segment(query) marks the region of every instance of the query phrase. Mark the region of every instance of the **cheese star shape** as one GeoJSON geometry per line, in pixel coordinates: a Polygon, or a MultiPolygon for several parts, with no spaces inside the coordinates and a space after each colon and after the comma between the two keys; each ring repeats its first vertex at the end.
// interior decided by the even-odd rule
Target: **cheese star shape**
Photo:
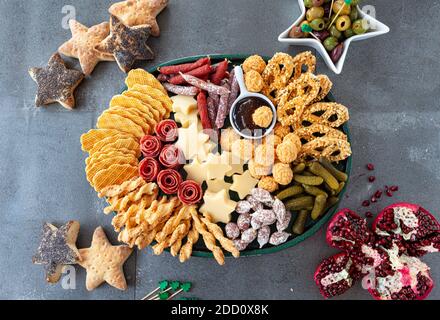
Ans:
{"type": "Polygon", "coordinates": [[[193,112],[197,110],[197,102],[193,97],[187,96],[177,95],[170,98],[173,102],[172,108],[174,113],[182,113],[186,115],[188,115],[192,112],[193,112]]]}
{"type": "Polygon", "coordinates": [[[244,171],[244,164],[242,160],[237,157],[233,156],[232,152],[223,151],[221,155],[223,163],[226,163],[230,165],[231,169],[227,172],[226,171],[226,176],[230,177],[234,175],[235,174],[242,174],[244,171]]]}
{"type": "Polygon", "coordinates": [[[109,23],[105,22],[88,28],[75,20],[71,19],[69,22],[70,29],[72,34],[72,38],[59,47],[58,51],[63,55],[79,59],[80,64],[84,74],[87,76],[91,74],[98,62],[103,61],[114,61],[113,55],[111,54],[96,50],[95,47],[109,35],[110,29],[109,23]]]}
{"type": "Polygon", "coordinates": [[[212,193],[216,193],[221,191],[222,190],[229,190],[231,186],[231,184],[226,182],[222,179],[213,179],[215,180],[211,180],[207,181],[207,188],[206,192],[212,193]]]}
{"type": "Polygon", "coordinates": [[[187,178],[188,180],[192,180],[200,184],[202,184],[207,178],[206,169],[205,164],[200,163],[198,159],[196,157],[191,163],[184,166],[184,169],[187,173],[187,178]]]}
{"type": "Polygon", "coordinates": [[[74,91],[84,78],[84,74],[79,71],[67,68],[64,61],[58,53],[54,53],[51,57],[46,67],[40,68],[35,67],[30,69],[29,73],[32,78],[37,84],[38,87],[35,102],[37,106],[45,105],[57,102],[67,109],[73,109],[75,105],[74,91]]]}
{"type": "Polygon", "coordinates": [[[252,177],[249,170],[247,170],[241,175],[233,175],[233,183],[230,189],[230,190],[234,191],[238,193],[240,199],[244,199],[247,195],[249,195],[251,190],[258,184],[259,180],[252,177]]]}
{"type": "Polygon", "coordinates": [[[204,202],[199,211],[205,215],[208,215],[212,217],[214,223],[220,222],[223,223],[229,223],[231,219],[231,213],[235,210],[237,202],[230,200],[229,195],[227,191],[224,189],[216,193],[206,192],[203,198],[204,202]]]}
{"type": "Polygon", "coordinates": [[[116,246],[112,246],[108,240],[102,227],[98,227],[94,232],[91,247],[86,249],[80,249],[80,253],[83,260],[78,263],[87,270],[86,285],[87,290],[91,291],[100,285],[105,282],[118,289],[123,290],[128,289],[123,270],[123,265],[132,252],[132,249],[125,245],[116,246]]]}
{"type": "Polygon", "coordinates": [[[133,68],[134,63],[138,60],[152,60],[154,57],[154,53],[147,44],[147,41],[150,35],[151,30],[149,26],[145,26],[129,27],[123,24],[119,19],[114,16],[111,16],[111,20],[110,35],[104,40],[96,46],[97,50],[112,54],[121,70],[127,73],[129,71],[133,68]]]}
{"type": "Polygon", "coordinates": [[[46,272],[46,280],[50,283],[54,283],[58,282],[61,276],[63,266],[66,265],[76,264],[81,258],[80,254],[76,246],[76,242],[80,226],[79,221],[71,221],[59,228],[49,223],[45,223],[43,226],[43,232],[41,241],[36,253],[32,260],[34,264],[41,264],[45,266],[46,272]]]}
{"type": "Polygon", "coordinates": [[[199,132],[198,128],[197,123],[194,123],[187,128],[178,128],[178,134],[179,138],[175,145],[184,153],[186,160],[192,160],[197,157],[200,161],[204,161],[207,157],[209,153],[212,149],[212,144],[209,143],[209,136],[203,133],[204,132],[199,132]]]}
{"type": "Polygon", "coordinates": [[[224,179],[226,173],[232,169],[230,165],[226,162],[224,162],[220,154],[216,153],[218,154],[209,154],[207,160],[205,164],[207,178],[208,180],[219,179],[224,179]]]}
{"type": "Polygon", "coordinates": [[[122,22],[128,26],[147,25],[151,27],[151,31],[152,35],[156,37],[160,35],[160,29],[158,24],[156,18],[168,4],[168,0],[127,0],[129,1],[124,1],[113,4],[109,9],[109,13],[119,18],[122,22]]]}
{"type": "Polygon", "coordinates": [[[187,128],[191,125],[194,124],[198,124],[198,120],[197,111],[192,111],[194,112],[191,112],[187,115],[183,113],[179,112],[177,112],[174,114],[174,118],[177,123],[180,123],[183,128],[187,128]]]}

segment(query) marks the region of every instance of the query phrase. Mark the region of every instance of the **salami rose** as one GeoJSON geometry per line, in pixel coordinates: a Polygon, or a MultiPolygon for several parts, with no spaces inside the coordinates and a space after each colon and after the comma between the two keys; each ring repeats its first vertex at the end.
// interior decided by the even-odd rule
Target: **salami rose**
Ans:
{"type": "Polygon", "coordinates": [[[182,182],[182,178],[180,174],[176,170],[172,169],[168,169],[160,172],[157,177],[157,183],[162,191],[166,194],[168,195],[175,194],[178,192],[179,187],[182,182]]]}
{"type": "Polygon", "coordinates": [[[177,139],[178,135],[178,128],[177,123],[173,120],[167,119],[169,120],[164,120],[157,124],[155,130],[157,136],[161,141],[166,142],[173,142],[177,139]]]}
{"type": "Polygon", "coordinates": [[[156,181],[156,179],[160,170],[160,165],[157,160],[154,159],[154,158],[148,157],[142,160],[139,165],[139,175],[147,182],[152,182],[156,181]]]}
{"type": "Polygon", "coordinates": [[[162,144],[160,140],[156,137],[154,136],[148,135],[143,137],[140,141],[140,148],[142,153],[144,157],[149,157],[156,158],[159,154],[162,148],[162,144]]]}
{"type": "Polygon", "coordinates": [[[203,194],[202,190],[201,185],[192,180],[188,180],[180,184],[178,191],[178,197],[181,201],[183,203],[187,205],[192,205],[198,203],[202,198],[203,194]]]}
{"type": "Polygon", "coordinates": [[[176,169],[182,165],[184,164],[185,160],[183,153],[179,148],[174,145],[165,145],[159,155],[159,161],[164,167],[172,169],[176,169]]]}

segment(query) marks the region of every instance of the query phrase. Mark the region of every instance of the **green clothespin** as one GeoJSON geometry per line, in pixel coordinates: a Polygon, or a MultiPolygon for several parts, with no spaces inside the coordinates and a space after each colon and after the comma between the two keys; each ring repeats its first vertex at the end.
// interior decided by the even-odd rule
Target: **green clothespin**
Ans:
{"type": "Polygon", "coordinates": [[[189,282],[186,282],[180,285],[180,289],[173,294],[167,299],[170,300],[174,297],[181,293],[182,292],[189,292],[191,290],[192,286],[193,285],[189,282]]]}
{"type": "Polygon", "coordinates": [[[352,0],[344,0],[344,4],[337,13],[327,29],[328,31],[330,28],[336,20],[344,8],[346,6],[350,6],[352,2],[352,0]]]}
{"type": "Polygon", "coordinates": [[[164,291],[168,288],[169,284],[169,282],[167,280],[163,280],[158,283],[158,287],[148,294],[141,299],[142,300],[147,300],[147,298],[155,294],[159,291],[164,291]]]}

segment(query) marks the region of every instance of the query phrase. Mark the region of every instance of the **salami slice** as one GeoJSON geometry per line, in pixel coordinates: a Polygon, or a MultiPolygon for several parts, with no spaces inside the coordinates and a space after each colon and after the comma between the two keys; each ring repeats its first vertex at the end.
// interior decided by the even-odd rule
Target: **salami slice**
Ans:
{"type": "Polygon", "coordinates": [[[140,162],[139,167],[139,175],[147,182],[155,182],[158,176],[158,174],[160,170],[160,165],[156,159],[149,157],[147,157],[140,162]]]}
{"type": "Polygon", "coordinates": [[[180,184],[182,183],[182,178],[180,174],[176,170],[172,169],[168,169],[160,172],[159,173],[157,177],[157,183],[159,187],[165,194],[170,195],[175,194],[178,192],[180,184]]]}
{"type": "Polygon", "coordinates": [[[177,123],[173,120],[169,119],[161,121],[159,124],[156,125],[155,132],[157,136],[161,141],[166,142],[173,142],[177,139],[178,135],[178,128],[177,123]]]}
{"type": "Polygon", "coordinates": [[[192,180],[187,180],[181,184],[178,190],[178,196],[181,202],[187,205],[192,205],[198,203],[202,199],[203,193],[201,186],[201,185],[192,180]]]}
{"type": "Polygon", "coordinates": [[[155,136],[148,135],[143,137],[140,141],[140,145],[141,153],[142,153],[144,157],[149,157],[156,158],[159,154],[162,148],[162,144],[160,140],[155,136]]]}
{"type": "Polygon", "coordinates": [[[163,147],[162,151],[160,153],[159,157],[159,161],[164,167],[172,169],[176,169],[178,168],[185,163],[185,158],[183,152],[176,146],[171,144],[163,147]]]}

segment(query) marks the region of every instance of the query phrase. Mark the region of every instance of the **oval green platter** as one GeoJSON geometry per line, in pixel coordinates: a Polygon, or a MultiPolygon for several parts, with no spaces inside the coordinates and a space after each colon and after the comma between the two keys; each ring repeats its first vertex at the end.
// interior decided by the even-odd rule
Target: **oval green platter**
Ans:
{"type": "MultiPolygon", "coordinates": [[[[314,222],[309,222],[306,227],[308,229],[301,235],[291,238],[283,244],[276,246],[270,246],[266,248],[245,250],[241,252],[241,256],[256,256],[278,252],[294,246],[314,235],[318,230],[330,220],[337,210],[341,200],[331,208],[318,220],[314,222]]],[[[149,72],[158,75],[157,69],[161,67],[193,62],[199,59],[208,56],[206,55],[197,55],[171,60],[148,69],[149,72]]],[[[227,59],[234,65],[240,65],[250,54],[231,54],[227,55],[219,54],[210,54],[209,56],[214,63],[227,59]]],[[[195,246],[192,255],[196,257],[213,258],[212,254],[208,249],[200,250],[196,244],[195,246]]],[[[350,177],[352,162],[352,157],[350,157],[344,161],[345,165],[345,169],[344,172],[350,177]]],[[[344,124],[342,128],[350,143],[351,140],[349,129],[347,124],[344,124]]],[[[339,199],[343,199],[349,180],[339,195],[339,199]]],[[[335,100],[331,92],[327,97],[327,101],[335,101],[335,100]]],[[[268,62],[269,57],[262,57],[268,62]]],[[[231,256],[228,252],[225,256],[231,256]]]]}

